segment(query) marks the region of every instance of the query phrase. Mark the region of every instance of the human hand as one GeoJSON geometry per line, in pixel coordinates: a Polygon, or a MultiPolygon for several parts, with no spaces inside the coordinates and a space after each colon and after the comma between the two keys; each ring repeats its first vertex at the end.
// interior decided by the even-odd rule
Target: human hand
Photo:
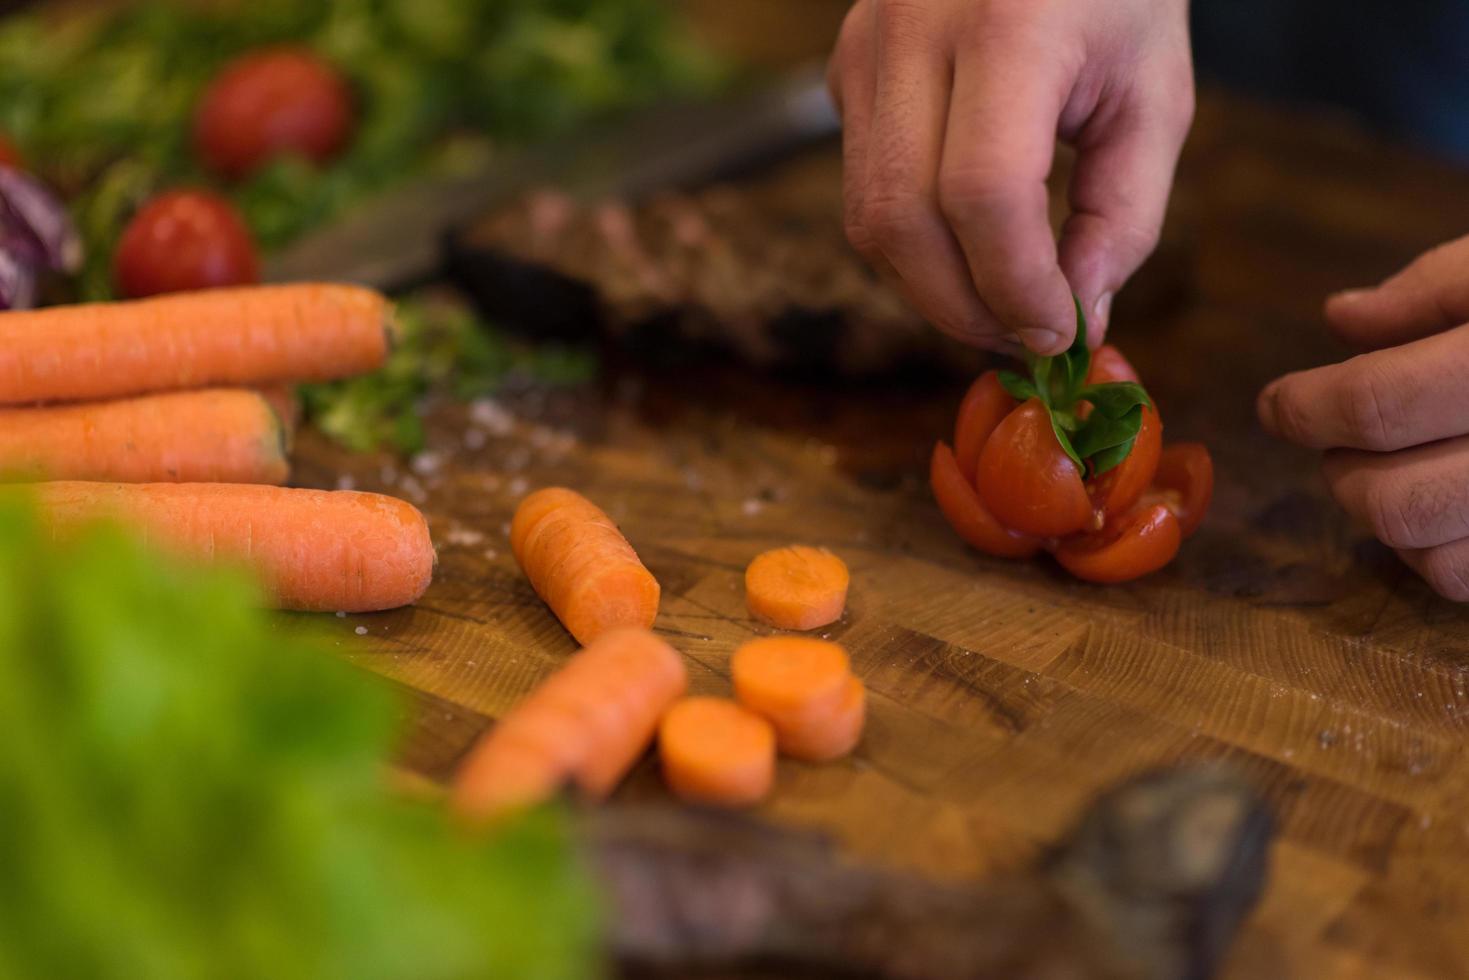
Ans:
{"type": "Polygon", "coordinates": [[[1194,98],[1185,0],[861,0],[847,16],[828,72],[829,83],[843,116],[845,224],[851,242],[878,270],[898,282],[907,299],[938,328],[965,342],[994,349],[1013,345],[1016,337],[1037,354],[1065,351],[1075,335],[1074,291],[1087,313],[1094,347],[1105,334],[1113,295],[1156,246],[1179,152],[1192,118],[1194,98]],[[1075,145],[1078,154],[1069,192],[1071,212],[1058,244],[1049,225],[1047,183],[1057,138],[1075,145]]]}
{"type": "Polygon", "coordinates": [[[1337,294],[1326,303],[1326,315],[1333,332],[1347,343],[1373,351],[1336,364],[1284,376],[1263,389],[1256,408],[1268,431],[1305,447],[1325,450],[1324,472],[1333,497],[1351,514],[1366,523],[1440,594],[1453,601],[1469,601],[1469,400],[1463,396],[1469,380],[1469,237],[1431,250],[1380,287],[1337,294]]]}

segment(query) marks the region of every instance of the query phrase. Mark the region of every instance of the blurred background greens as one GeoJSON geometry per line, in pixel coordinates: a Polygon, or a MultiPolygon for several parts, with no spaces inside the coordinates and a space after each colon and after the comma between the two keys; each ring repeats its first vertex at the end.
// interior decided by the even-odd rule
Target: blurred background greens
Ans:
{"type": "Polygon", "coordinates": [[[452,825],[439,807],[393,795],[386,768],[400,713],[383,683],[341,661],[297,622],[270,619],[243,578],[169,565],[110,528],[60,546],[43,534],[23,498],[0,501],[0,713],[6,720],[0,760],[0,976],[49,980],[350,977],[356,980],[495,978],[578,978],[596,975],[597,902],[574,858],[562,814],[543,811],[482,837],[452,825]]]}

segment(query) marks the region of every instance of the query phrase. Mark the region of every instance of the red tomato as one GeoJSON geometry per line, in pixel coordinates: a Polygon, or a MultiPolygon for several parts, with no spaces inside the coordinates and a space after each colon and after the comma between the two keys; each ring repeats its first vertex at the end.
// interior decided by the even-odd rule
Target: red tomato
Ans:
{"type": "Polygon", "coordinates": [[[1212,459],[1206,447],[1197,443],[1177,443],[1162,450],[1154,480],[1154,488],[1150,496],[1154,495],[1175,514],[1184,538],[1191,536],[1202,522],[1212,499],[1214,480],[1212,459]]]}
{"type": "Polygon", "coordinates": [[[992,370],[984,373],[971,385],[959,409],[955,434],[954,451],[959,469],[966,479],[973,482],[979,457],[985,444],[996,427],[1016,407],[1017,402],[1000,384],[997,371],[992,370]]]}
{"type": "Polygon", "coordinates": [[[209,168],[230,179],[241,179],[274,157],[295,153],[318,163],[327,161],[347,144],[353,124],[351,95],[346,83],[337,71],[305,49],[278,46],[244,55],[223,68],[204,93],[195,112],[194,131],[195,149],[209,168]]]}
{"type": "Polygon", "coordinates": [[[960,538],[974,548],[991,555],[1004,558],[1024,558],[1032,556],[1041,548],[1039,539],[1003,527],[986,508],[961,470],[954,453],[947,444],[940,442],[935,445],[931,460],[931,487],[941,511],[960,538]]]}
{"type": "Polygon", "coordinates": [[[113,269],[116,286],[123,295],[134,298],[164,293],[259,282],[259,266],[252,238],[240,215],[227,200],[203,191],[175,190],[154,197],[136,213],[122,235],[115,252],[113,269]]]}
{"type": "Polygon", "coordinates": [[[6,137],[0,134],[0,164],[21,170],[24,166],[24,160],[18,148],[6,137]]]}
{"type": "Polygon", "coordinates": [[[1140,505],[1114,526],[1096,534],[1076,536],[1060,543],[1053,552],[1057,560],[1070,574],[1087,581],[1105,584],[1125,582],[1154,572],[1168,564],[1178,552],[1182,539],[1179,522],[1165,504],[1155,503],[1140,505]]]}
{"type": "Polygon", "coordinates": [[[1142,415],[1142,424],[1129,454],[1121,463],[1101,475],[1087,482],[1087,489],[1094,506],[1104,521],[1126,513],[1143,495],[1153,481],[1162,447],[1162,422],[1153,407],[1144,407],[1142,415]]]}
{"type": "Polygon", "coordinates": [[[975,483],[978,495],[988,510],[1003,526],[1041,538],[1062,537],[1082,530],[1093,524],[1093,507],[1077,467],[1065,453],[1052,430],[1048,409],[1037,399],[1030,399],[1010,413],[994,430],[980,454],[975,483]]]}
{"type": "Polygon", "coordinates": [[[1140,377],[1120,351],[1112,345],[1106,345],[1093,352],[1089,371],[1086,380],[1086,384],[1094,384],[1129,381],[1139,383],[1140,377]]]}

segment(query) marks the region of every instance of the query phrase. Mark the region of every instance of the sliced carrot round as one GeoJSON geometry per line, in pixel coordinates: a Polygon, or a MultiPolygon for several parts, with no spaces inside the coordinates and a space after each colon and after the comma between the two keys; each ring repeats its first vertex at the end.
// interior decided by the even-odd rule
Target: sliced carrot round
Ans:
{"type": "Polygon", "coordinates": [[[999,524],[982,502],[972,484],[964,478],[952,450],[942,441],[935,445],[931,460],[930,477],[932,490],[942,513],[961,539],[974,548],[996,557],[1009,558],[1028,558],[1040,550],[1041,542],[1038,538],[1008,529],[999,524]]]}
{"type": "Polygon", "coordinates": [[[750,641],[736,650],[731,659],[731,674],[737,698],[747,707],[767,716],[786,716],[807,712],[819,713],[834,709],[843,697],[850,674],[849,659],[844,649],[835,643],[804,637],[776,636],[750,641]]]}
{"type": "Polygon", "coordinates": [[[695,697],[679,701],[665,714],[659,729],[659,754],[664,776],[672,792],[688,802],[729,807],[749,806],[763,799],[773,786],[776,746],[773,728],[764,718],[725,698],[695,697]]]}
{"type": "Polygon", "coordinates": [[[854,749],[860,739],[866,716],[866,700],[865,687],[857,677],[850,677],[840,703],[834,709],[815,714],[808,712],[798,719],[769,718],[775,730],[780,751],[790,757],[810,762],[829,762],[846,756],[854,749]]]}
{"type": "Polygon", "coordinates": [[[849,585],[849,573],[844,561],[826,549],[797,545],[764,552],[755,558],[747,568],[745,577],[747,606],[753,616],[781,629],[809,630],[828,625],[839,619],[844,609],[849,585]]]}

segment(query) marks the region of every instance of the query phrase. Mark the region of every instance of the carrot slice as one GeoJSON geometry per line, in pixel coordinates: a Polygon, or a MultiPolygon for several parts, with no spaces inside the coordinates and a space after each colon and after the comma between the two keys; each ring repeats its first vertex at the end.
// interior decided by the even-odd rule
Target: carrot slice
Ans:
{"type": "Polygon", "coordinates": [[[126,484],[59,481],[32,485],[51,533],[64,533],[102,518],[114,518],[141,532],[146,540],[197,562],[241,565],[258,576],[275,606],[294,610],[368,612],[411,604],[421,596],[431,581],[435,557],[426,520],[410,503],[377,494],[226,484],[126,484]]]}
{"type": "Polygon", "coordinates": [[[798,545],[767,551],[757,556],[747,568],[745,577],[747,608],[753,616],[778,628],[793,630],[812,630],[832,623],[840,618],[844,609],[849,585],[849,572],[843,561],[827,549],[798,545]]]}
{"type": "Polygon", "coordinates": [[[805,637],[776,636],[751,640],[736,650],[729,663],[737,699],[747,707],[768,717],[790,717],[810,712],[818,715],[834,710],[844,695],[850,675],[849,659],[844,649],[835,643],[805,637]]]}
{"type": "Polygon", "coordinates": [[[511,528],[511,548],[537,593],[579,642],[589,643],[608,630],[623,627],[650,627],[656,617],[660,595],[659,585],[610,518],[582,495],[563,488],[547,488],[528,495],[520,504],[511,528]]]}
{"type": "Polygon", "coordinates": [[[992,370],[984,373],[972,384],[961,404],[956,421],[954,451],[960,471],[972,485],[979,459],[985,443],[996,427],[1019,404],[1000,384],[997,371],[992,370]]]}
{"type": "Polygon", "coordinates": [[[972,547],[996,557],[1009,558],[1028,558],[1040,550],[1041,539],[1005,528],[991,514],[980,499],[972,484],[965,479],[949,446],[940,441],[935,446],[931,459],[930,478],[932,491],[943,515],[960,538],[972,547]]]}
{"type": "Polygon", "coordinates": [[[507,807],[543,799],[559,787],[573,782],[589,797],[600,798],[610,793],[651,743],[662,713],[686,690],[687,676],[681,657],[668,644],[644,629],[611,630],[575,655],[518,704],[473,748],[455,777],[452,801],[457,811],[472,818],[492,818],[507,807]],[[509,791],[498,784],[507,781],[509,791]]]}
{"type": "Polygon", "coordinates": [[[64,306],[0,313],[0,404],[109,399],[162,391],[225,385],[260,385],[288,381],[322,381],[363,373],[381,367],[389,349],[389,303],[379,292],[354,286],[325,284],[299,284],[207,290],[125,302],[64,306]]]}
{"type": "Polygon", "coordinates": [[[775,735],[768,721],[728,699],[696,697],[679,701],[665,715],[659,727],[659,753],[665,779],[673,793],[690,802],[729,807],[749,806],[763,799],[774,785],[775,735]]]}
{"type": "Polygon", "coordinates": [[[239,388],[161,394],[113,401],[47,407],[0,409],[0,478],[86,480],[133,483],[162,482],[284,483],[290,472],[286,454],[290,435],[264,394],[239,388]]]}
{"type": "Polygon", "coordinates": [[[810,762],[830,762],[848,755],[859,742],[866,718],[866,700],[865,687],[857,677],[850,677],[841,701],[834,709],[818,714],[806,713],[803,717],[791,718],[768,717],[775,729],[779,750],[790,757],[810,762]]]}

